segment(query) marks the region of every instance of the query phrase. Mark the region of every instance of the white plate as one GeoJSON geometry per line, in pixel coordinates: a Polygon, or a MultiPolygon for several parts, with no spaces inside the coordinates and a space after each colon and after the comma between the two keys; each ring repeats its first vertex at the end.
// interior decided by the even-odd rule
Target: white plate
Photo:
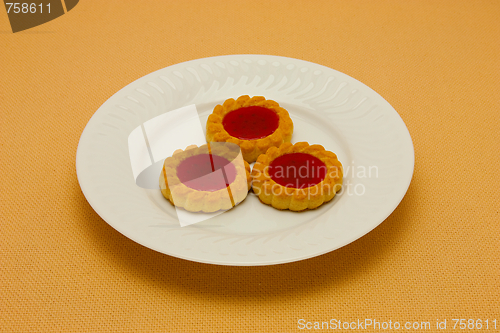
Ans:
{"type": "Polygon", "coordinates": [[[266,265],[290,262],[314,257],[339,248],[361,237],[376,227],[390,215],[405,195],[412,177],[414,165],[414,152],[409,132],[397,112],[377,93],[362,83],[340,72],[314,63],[283,57],[263,55],[233,55],[200,59],[178,64],[156,71],[133,82],[108,99],[93,115],[82,134],[78,147],[76,165],[79,183],[89,203],[104,220],[127,237],[151,249],[173,256],[199,262],[229,265],[266,265]],[[320,144],[337,154],[344,167],[344,191],[331,202],[315,210],[299,213],[276,210],[259,202],[258,198],[251,194],[244,202],[233,209],[206,221],[180,228],[174,208],[162,196],[159,189],[144,189],[135,184],[129,159],[127,139],[132,130],[153,117],[195,103],[203,125],[214,106],[228,98],[244,95],[261,95],[278,102],[288,110],[294,123],[293,143],[301,141],[320,144]]]}

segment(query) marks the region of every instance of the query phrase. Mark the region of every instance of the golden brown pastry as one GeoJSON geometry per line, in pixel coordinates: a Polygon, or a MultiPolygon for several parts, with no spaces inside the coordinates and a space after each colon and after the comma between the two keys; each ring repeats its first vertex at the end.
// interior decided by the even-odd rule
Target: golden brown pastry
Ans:
{"type": "Polygon", "coordinates": [[[165,159],[159,182],[163,196],[176,206],[192,212],[203,212],[207,213],[230,209],[245,199],[250,188],[250,168],[248,163],[244,161],[235,145],[234,144],[209,144],[198,147],[194,145],[182,150],[175,151],[172,157],[165,159]]]}
{"type": "Polygon", "coordinates": [[[256,161],[258,156],[264,153],[271,147],[277,147],[286,142],[290,142],[293,131],[293,123],[287,111],[276,102],[271,100],[267,100],[261,96],[257,96],[250,98],[247,94],[235,100],[231,98],[227,100],[221,105],[217,105],[208,119],[207,124],[207,131],[206,138],[208,142],[230,142],[238,145],[241,149],[243,157],[249,164],[256,161]]]}
{"type": "Polygon", "coordinates": [[[252,171],[252,189],[263,203],[280,210],[303,211],[309,209],[314,209],[333,199],[335,195],[342,187],[343,169],[335,153],[326,150],[320,145],[310,145],[306,142],[300,142],[295,144],[284,143],[278,148],[272,147],[264,154],[260,155],[252,171]]]}

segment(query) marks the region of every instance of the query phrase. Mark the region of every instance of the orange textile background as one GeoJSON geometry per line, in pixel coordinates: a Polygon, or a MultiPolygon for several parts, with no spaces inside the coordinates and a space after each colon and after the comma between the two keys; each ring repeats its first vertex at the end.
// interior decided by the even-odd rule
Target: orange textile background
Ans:
{"type": "Polygon", "coordinates": [[[181,1],[82,1],[70,12],[46,24],[13,35],[5,11],[0,7],[0,194],[1,261],[0,278],[0,332],[300,332],[299,320],[306,322],[374,320],[381,322],[430,322],[435,332],[437,320],[447,320],[447,331],[453,331],[453,319],[482,320],[482,331],[493,332],[494,318],[500,332],[500,205],[498,200],[500,129],[500,1],[181,1]],[[392,104],[407,125],[415,146],[415,171],[409,190],[398,208],[380,226],[362,238],[334,252],[300,262],[266,267],[229,267],[195,263],[160,254],[131,241],[106,224],[88,204],[79,187],[75,169],[76,148],[83,129],[97,108],[125,85],[157,69],[193,59],[228,54],[271,54],[306,60],[339,70],[370,86],[392,104]]]}

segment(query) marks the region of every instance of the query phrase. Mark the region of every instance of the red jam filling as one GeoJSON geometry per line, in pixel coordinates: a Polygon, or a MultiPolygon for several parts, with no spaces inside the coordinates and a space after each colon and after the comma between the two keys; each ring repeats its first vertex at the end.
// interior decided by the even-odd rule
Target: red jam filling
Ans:
{"type": "Polygon", "coordinates": [[[279,117],[274,111],[260,106],[250,106],[238,109],[228,113],[223,120],[223,125],[225,129],[231,136],[245,140],[254,140],[263,138],[268,136],[275,132],[279,125],[279,117]]]}
{"type": "Polygon", "coordinates": [[[326,175],[327,169],[324,163],[319,159],[311,155],[303,153],[292,153],[283,155],[272,161],[269,167],[269,175],[275,182],[282,186],[301,189],[313,186],[323,181],[326,175]]]}
{"type": "Polygon", "coordinates": [[[189,157],[181,162],[177,167],[177,176],[182,183],[191,188],[200,191],[209,191],[211,192],[226,188],[230,184],[235,180],[236,174],[236,168],[226,159],[217,155],[207,154],[200,154],[189,157]]]}

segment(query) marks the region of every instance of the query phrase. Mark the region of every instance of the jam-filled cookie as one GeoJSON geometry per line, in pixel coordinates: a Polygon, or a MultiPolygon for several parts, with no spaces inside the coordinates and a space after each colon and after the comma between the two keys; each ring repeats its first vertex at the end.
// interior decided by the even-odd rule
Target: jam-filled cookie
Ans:
{"type": "Polygon", "coordinates": [[[159,182],[162,194],[173,205],[192,212],[203,212],[208,213],[230,209],[245,199],[250,188],[250,166],[241,156],[238,150],[231,148],[229,144],[218,144],[214,143],[198,147],[194,145],[182,150],[175,151],[172,157],[165,159],[159,182]]]}
{"type": "Polygon", "coordinates": [[[240,147],[244,159],[249,163],[255,162],[259,155],[263,154],[271,147],[279,147],[282,143],[291,141],[293,130],[293,123],[287,111],[276,102],[271,100],[267,100],[261,96],[250,97],[245,95],[235,100],[231,98],[227,100],[221,105],[217,105],[208,119],[207,124],[207,131],[206,138],[208,142],[230,142],[236,144],[240,147]]]}
{"type": "Polygon", "coordinates": [[[300,142],[295,144],[284,143],[278,148],[272,147],[264,154],[260,155],[252,171],[252,189],[263,203],[280,210],[303,211],[309,209],[314,209],[333,199],[335,195],[342,187],[343,172],[342,165],[333,152],[327,151],[320,145],[310,145],[306,142],[300,142]]]}

